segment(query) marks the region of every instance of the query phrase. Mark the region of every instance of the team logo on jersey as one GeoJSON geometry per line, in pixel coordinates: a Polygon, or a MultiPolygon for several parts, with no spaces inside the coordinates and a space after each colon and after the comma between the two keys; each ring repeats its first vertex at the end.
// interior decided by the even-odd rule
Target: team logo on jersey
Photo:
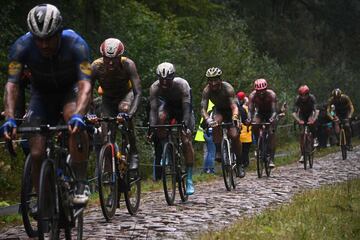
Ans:
{"type": "Polygon", "coordinates": [[[91,74],[91,66],[89,62],[85,61],[80,64],[80,69],[83,74],[90,76],[91,74]]]}
{"type": "Polygon", "coordinates": [[[14,61],[13,61],[9,63],[8,70],[8,74],[12,76],[14,76],[20,74],[22,67],[21,63],[14,61]]]}

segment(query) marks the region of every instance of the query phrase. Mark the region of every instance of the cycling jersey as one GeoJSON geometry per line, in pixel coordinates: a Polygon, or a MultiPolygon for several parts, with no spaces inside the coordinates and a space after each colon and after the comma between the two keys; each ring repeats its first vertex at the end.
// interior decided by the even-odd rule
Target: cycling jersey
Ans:
{"type": "Polygon", "coordinates": [[[272,90],[268,89],[260,94],[256,92],[258,91],[254,90],[249,96],[249,110],[251,117],[253,117],[255,113],[255,109],[257,115],[266,120],[268,120],[276,115],[276,108],[277,100],[275,92],[272,90]]]}
{"type": "Polygon", "coordinates": [[[309,95],[306,99],[302,100],[303,99],[299,96],[296,98],[294,106],[294,111],[292,112],[298,113],[300,118],[303,120],[307,121],[309,117],[313,114],[316,109],[315,104],[316,106],[316,100],[314,96],[315,95],[310,94],[309,95]]]}
{"type": "Polygon", "coordinates": [[[150,94],[149,98],[150,104],[150,125],[154,125],[157,123],[158,115],[159,110],[164,110],[168,112],[171,117],[175,117],[180,122],[184,120],[188,128],[192,130],[194,129],[194,115],[192,109],[192,102],[191,89],[188,83],[185,79],[178,77],[174,77],[172,85],[170,89],[165,89],[161,88],[159,80],[155,81],[150,88],[150,94]]]}
{"type": "Polygon", "coordinates": [[[328,100],[327,111],[328,116],[332,119],[333,119],[333,116],[331,114],[331,105],[334,105],[335,107],[335,112],[337,116],[341,119],[347,118],[351,118],[352,115],[354,111],[354,108],[352,103],[350,99],[347,95],[343,94],[340,94],[342,95],[338,98],[332,97],[328,100]]]}
{"type": "MultiPolygon", "coordinates": [[[[237,98],[236,98],[234,89],[230,83],[223,81],[221,83],[221,88],[217,91],[211,91],[209,85],[206,86],[203,91],[202,96],[201,106],[203,111],[206,111],[208,103],[209,99],[210,100],[214,103],[215,107],[215,111],[220,112],[232,112],[232,107],[236,106],[237,108],[237,98]]],[[[238,115],[238,110],[237,113],[238,115]]]]}
{"type": "Polygon", "coordinates": [[[65,93],[75,85],[78,81],[82,80],[91,81],[91,74],[89,50],[87,43],[76,33],[72,29],[62,30],[59,48],[55,56],[50,58],[43,57],[35,43],[33,35],[29,33],[27,33],[19,38],[10,48],[9,59],[8,82],[19,83],[22,70],[25,64],[27,65],[32,74],[31,83],[32,89],[36,89],[36,92],[40,94],[57,93],[65,93]]]}
{"type": "Polygon", "coordinates": [[[122,99],[132,88],[130,78],[130,73],[125,70],[123,65],[127,58],[125,57],[121,57],[121,63],[120,67],[115,70],[110,72],[106,70],[103,59],[102,57],[97,59],[91,64],[92,70],[92,76],[93,80],[98,80],[100,85],[103,90],[103,97],[107,98],[118,99],[122,99]]]}

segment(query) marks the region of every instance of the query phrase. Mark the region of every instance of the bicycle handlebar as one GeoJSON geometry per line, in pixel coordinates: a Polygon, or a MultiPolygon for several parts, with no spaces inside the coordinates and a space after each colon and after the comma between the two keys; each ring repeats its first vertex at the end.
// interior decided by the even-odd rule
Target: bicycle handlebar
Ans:
{"type": "Polygon", "coordinates": [[[60,131],[64,131],[68,130],[68,125],[65,125],[51,126],[48,124],[44,124],[36,127],[18,127],[17,130],[18,133],[40,133],[51,132],[60,131]]]}

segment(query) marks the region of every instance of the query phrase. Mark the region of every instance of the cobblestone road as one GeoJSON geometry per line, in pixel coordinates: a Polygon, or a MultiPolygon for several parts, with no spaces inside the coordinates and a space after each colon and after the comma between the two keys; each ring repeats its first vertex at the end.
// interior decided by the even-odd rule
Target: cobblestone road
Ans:
{"type": "MultiPolygon", "coordinates": [[[[84,239],[189,239],[196,237],[199,233],[210,230],[217,230],[222,228],[232,219],[256,214],[267,208],[288,202],[294,194],[305,189],[316,188],[323,185],[360,177],[360,147],[356,147],[353,152],[348,153],[348,160],[343,161],[339,153],[331,154],[319,159],[315,159],[314,168],[305,172],[302,165],[296,164],[276,168],[272,173],[272,177],[259,179],[254,171],[241,180],[235,191],[226,192],[222,178],[207,184],[196,185],[196,195],[189,197],[189,202],[181,203],[178,194],[175,206],[168,206],[165,201],[162,190],[145,195],[142,199],[141,208],[136,216],[130,216],[125,208],[119,209],[111,223],[106,223],[99,208],[90,208],[85,216],[84,239]]],[[[0,239],[27,239],[22,226],[19,226],[0,233],[0,239]]]]}

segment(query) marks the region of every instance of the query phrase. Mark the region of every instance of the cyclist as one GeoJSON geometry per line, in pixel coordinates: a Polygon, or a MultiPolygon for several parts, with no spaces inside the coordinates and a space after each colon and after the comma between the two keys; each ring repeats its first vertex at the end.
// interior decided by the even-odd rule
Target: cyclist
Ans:
{"type": "MultiPolygon", "coordinates": [[[[310,89],[307,85],[303,85],[298,88],[298,95],[295,101],[294,108],[292,115],[299,125],[303,125],[305,123],[309,124],[309,127],[311,132],[314,137],[314,142],[317,141],[315,136],[316,136],[315,122],[317,119],[319,111],[317,110],[316,105],[316,99],[313,94],[310,93],[310,89]]],[[[302,156],[299,161],[299,162],[303,163],[303,156],[302,156]]],[[[315,147],[318,144],[314,143],[315,147]]]]}
{"type": "MultiPolygon", "coordinates": [[[[254,89],[249,96],[249,109],[250,117],[251,121],[258,123],[263,122],[267,122],[271,123],[270,128],[269,134],[270,154],[270,158],[269,167],[274,169],[275,165],[274,163],[275,147],[275,129],[277,110],[277,99],[276,95],[274,91],[268,88],[267,79],[257,79],[254,83],[254,89]]],[[[259,127],[254,125],[253,130],[255,136],[256,142],[259,134],[259,127]]]]}
{"type": "Polygon", "coordinates": [[[343,122],[344,122],[344,128],[346,136],[346,141],[348,150],[350,151],[352,150],[351,137],[351,129],[349,120],[350,120],[353,114],[354,110],[353,104],[348,96],[342,93],[342,91],[338,88],[337,88],[332,91],[331,96],[328,101],[327,109],[327,113],[329,117],[332,121],[334,121],[337,126],[335,129],[339,129],[338,125],[339,121],[339,120],[343,122]],[[332,115],[332,112],[331,105],[335,105],[335,115],[332,115]]]}
{"type": "MultiPolygon", "coordinates": [[[[192,144],[192,132],[195,124],[194,115],[192,108],[192,102],[191,89],[188,83],[185,79],[179,77],[175,77],[175,68],[173,64],[167,62],[163,62],[157,66],[156,73],[158,80],[153,83],[150,88],[150,94],[149,98],[150,104],[150,114],[149,119],[150,125],[165,124],[171,119],[175,118],[178,123],[184,121],[187,129],[181,132],[181,139],[183,146],[183,152],[186,163],[187,178],[186,181],[186,194],[191,196],[194,192],[194,188],[192,179],[192,175],[194,160],[194,150],[192,144]]],[[[166,134],[164,130],[160,129],[156,133],[156,137],[161,142],[166,138],[166,134]]],[[[155,148],[157,161],[155,162],[159,162],[159,156],[161,156],[160,148],[155,148]]]]}
{"type": "MultiPolygon", "coordinates": [[[[89,191],[87,180],[88,138],[86,131],[82,131],[85,127],[82,117],[86,113],[91,94],[91,74],[89,50],[87,43],[75,32],[69,29],[63,29],[61,12],[52,4],[40,4],[31,9],[27,17],[27,24],[29,32],[17,39],[10,49],[8,71],[8,80],[5,87],[5,95],[4,100],[6,121],[2,127],[4,137],[9,140],[15,137],[17,125],[13,118],[18,95],[20,77],[23,67],[27,65],[32,74],[31,87],[31,94],[27,118],[27,122],[32,125],[37,125],[44,123],[55,125],[62,116],[69,126],[69,149],[73,160],[71,164],[78,180],[73,200],[74,204],[87,204],[89,191]],[[79,149],[76,145],[79,135],[84,148],[79,149]]],[[[37,134],[29,137],[30,151],[32,160],[33,180],[36,191],[38,191],[38,181],[42,158],[44,157],[46,140],[44,135],[37,134]]]]}
{"type": "MultiPolygon", "coordinates": [[[[93,82],[98,81],[102,92],[103,92],[101,110],[102,108],[102,115],[109,117],[117,115],[119,120],[125,119],[129,122],[130,134],[129,132],[130,152],[129,170],[134,170],[138,169],[139,161],[133,122],[133,118],[137,110],[141,97],[141,85],[139,75],[138,75],[135,63],[130,59],[122,55],[124,52],[124,45],[119,39],[113,38],[108,38],[100,45],[100,52],[102,57],[95,60],[92,64],[92,78],[93,82]]],[[[115,130],[112,136],[112,141],[115,141],[115,130]]]]}
{"type": "Polygon", "coordinates": [[[222,74],[222,70],[216,67],[212,67],[206,70],[207,84],[203,90],[201,104],[201,113],[208,127],[213,127],[213,140],[215,144],[216,150],[215,160],[221,161],[221,144],[222,134],[221,127],[217,125],[223,122],[234,122],[235,126],[229,128],[228,134],[230,139],[232,140],[232,147],[236,156],[237,170],[238,177],[244,177],[245,173],[244,168],[241,162],[241,156],[242,148],[240,140],[240,132],[241,120],[234,89],[231,84],[222,80],[221,76],[222,74]],[[211,118],[207,111],[209,99],[214,103],[213,115],[211,118]]]}

